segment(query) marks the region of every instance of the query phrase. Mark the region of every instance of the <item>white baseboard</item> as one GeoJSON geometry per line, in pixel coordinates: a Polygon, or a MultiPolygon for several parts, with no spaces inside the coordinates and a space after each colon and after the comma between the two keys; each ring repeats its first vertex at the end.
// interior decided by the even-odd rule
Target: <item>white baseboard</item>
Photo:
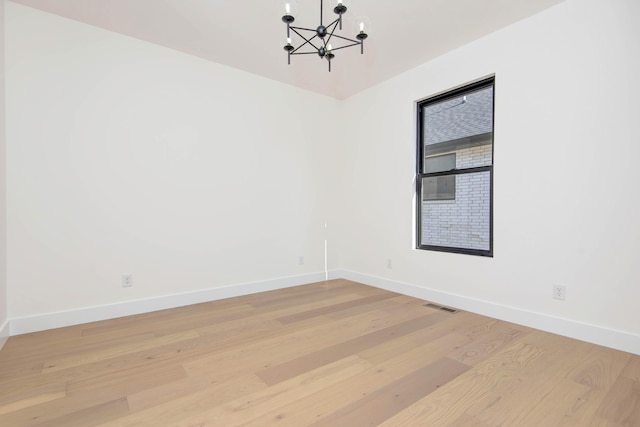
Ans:
{"type": "Polygon", "coordinates": [[[640,335],[629,332],[604,327],[506,305],[497,304],[493,302],[466,297],[415,285],[363,274],[347,270],[337,270],[330,273],[331,278],[342,278],[368,285],[407,295],[467,311],[518,324],[572,338],[640,355],[640,335]]]}
{"type": "MultiPolygon", "coordinates": [[[[630,332],[613,329],[492,302],[444,292],[420,286],[368,275],[347,270],[335,270],[328,273],[328,279],[338,279],[342,278],[467,311],[557,334],[640,355],[640,336],[630,332]]],[[[106,305],[45,314],[8,320],[0,329],[0,349],[10,335],[16,335],[155,311],[284,288],[323,281],[326,277],[324,272],[308,274],[234,285],[198,291],[106,305]]]]}
{"type": "Polygon", "coordinates": [[[10,335],[10,322],[11,321],[7,320],[0,327],[0,350],[1,350],[8,339],[10,335]]]}
{"type": "Polygon", "coordinates": [[[10,335],[17,335],[80,324],[138,314],[222,299],[279,289],[301,285],[325,280],[325,272],[320,272],[303,275],[279,278],[257,282],[238,284],[222,287],[190,292],[106,305],[89,307],[65,311],[11,319],[6,326],[10,325],[10,335]]]}

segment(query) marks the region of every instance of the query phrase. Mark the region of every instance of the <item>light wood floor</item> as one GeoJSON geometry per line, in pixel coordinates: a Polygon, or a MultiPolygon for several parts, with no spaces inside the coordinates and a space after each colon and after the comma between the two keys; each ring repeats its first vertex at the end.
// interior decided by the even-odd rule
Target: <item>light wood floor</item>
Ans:
{"type": "Polygon", "coordinates": [[[338,280],[118,319],[13,337],[0,352],[0,427],[40,426],[70,427],[113,426],[261,426],[430,426],[473,427],[640,426],[640,357],[465,312],[451,313],[424,306],[424,301],[342,280],[338,280]]]}

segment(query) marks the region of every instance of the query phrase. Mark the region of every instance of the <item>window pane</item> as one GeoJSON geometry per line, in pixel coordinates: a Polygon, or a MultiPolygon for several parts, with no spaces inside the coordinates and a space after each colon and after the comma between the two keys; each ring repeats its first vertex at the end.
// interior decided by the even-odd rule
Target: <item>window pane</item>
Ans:
{"type": "Polygon", "coordinates": [[[423,200],[429,201],[432,200],[455,200],[456,192],[456,177],[453,175],[448,175],[446,176],[428,177],[423,179],[422,184],[423,200]]]}
{"type": "MultiPolygon", "coordinates": [[[[423,137],[424,149],[422,154],[426,157],[454,151],[457,155],[457,169],[492,165],[493,115],[493,87],[491,86],[440,102],[427,105],[423,111],[423,137]]],[[[430,173],[427,169],[429,161],[425,161],[423,173],[430,173]]]]}
{"type": "MultiPolygon", "coordinates": [[[[467,249],[490,250],[490,171],[443,176],[455,179],[455,201],[430,200],[422,199],[422,226],[421,245],[428,245],[467,249]]],[[[433,177],[423,179],[423,185],[426,181],[433,177]]],[[[423,186],[423,196],[425,191],[423,186]]]]}
{"type": "Polygon", "coordinates": [[[425,172],[430,173],[448,171],[452,170],[456,168],[456,154],[455,153],[451,154],[443,155],[428,157],[425,160],[425,172]]]}

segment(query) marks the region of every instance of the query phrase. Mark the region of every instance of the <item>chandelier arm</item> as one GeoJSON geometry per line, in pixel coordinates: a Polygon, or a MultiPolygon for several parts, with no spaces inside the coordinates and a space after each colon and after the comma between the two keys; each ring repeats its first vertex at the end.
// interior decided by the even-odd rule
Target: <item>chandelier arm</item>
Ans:
{"type": "Polygon", "coordinates": [[[311,52],[316,54],[319,49],[311,40],[313,40],[313,38],[307,40],[305,37],[305,39],[306,41],[297,48],[292,51],[292,53],[296,52],[303,47],[308,44],[315,49],[315,52],[311,52]]]}
{"type": "Polygon", "coordinates": [[[306,54],[308,53],[313,54],[317,54],[319,49],[312,43],[305,42],[305,43],[291,51],[291,54],[306,54]],[[307,45],[307,43],[315,50],[312,52],[298,52],[298,50],[299,50],[306,45],[307,45]]]}
{"type": "Polygon", "coordinates": [[[334,33],[337,27],[338,20],[335,20],[335,21],[328,25],[327,28],[328,29],[332,26],[333,26],[326,41],[325,42],[325,48],[328,43],[329,43],[331,39],[334,35],[334,33]]]}
{"type": "Polygon", "coordinates": [[[289,28],[293,29],[302,30],[316,33],[316,29],[305,28],[303,27],[292,26],[289,28]]]}
{"type": "Polygon", "coordinates": [[[311,39],[317,37],[315,30],[310,30],[303,28],[295,27],[291,27],[291,28],[297,35],[306,40],[308,40],[303,34],[296,30],[298,30],[298,29],[306,31],[310,31],[315,34],[314,35],[311,39]]]}
{"type": "Polygon", "coordinates": [[[316,31],[304,28],[295,27],[291,27],[296,34],[308,42],[309,42],[318,36],[316,31]],[[312,33],[313,33],[313,37],[312,37],[308,39],[303,34],[296,30],[299,29],[304,31],[308,31],[312,33]]]}
{"type": "Polygon", "coordinates": [[[360,45],[359,41],[358,43],[354,42],[354,43],[347,45],[339,47],[332,47],[332,51],[334,51],[346,48],[360,45]]]}
{"type": "Polygon", "coordinates": [[[318,54],[317,51],[313,52],[298,52],[292,51],[291,55],[304,55],[309,54],[316,55],[318,54]]]}
{"type": "Polygon", "coordinates": [[[349,38],[345,37],[335,34],[332,36],[338,38],[345,40],[358,44],[360,44],[360,42],[356,40],[349,38]]]}
{"type": "MultiPolygon", "coordinates": [[[[317,33],[312,37],[308,39],[294,28],[295,27],[291,27],[294,32],[299,36],[305,40],[305,43],[302,44],[292,51],[291,54],[293,54],[303,47],[308,44],[312,46],[316,51],[319,49],[313,44],[312,40],[317,37],[317,33]]],[[[317,53],[318,52],[313,52],[313,53],[317,53]]]]}
{"type": "MultiPolygon", "coordinates": [[[[332,26],[332,25],[336,25],[337,26],[338,22],[339,24],[340,19],[337,19],[335,20],[326,26],[326,28],[328,28],[332,26]]],[[[335,30],[335,27],[334,28],[335,30]]]]}

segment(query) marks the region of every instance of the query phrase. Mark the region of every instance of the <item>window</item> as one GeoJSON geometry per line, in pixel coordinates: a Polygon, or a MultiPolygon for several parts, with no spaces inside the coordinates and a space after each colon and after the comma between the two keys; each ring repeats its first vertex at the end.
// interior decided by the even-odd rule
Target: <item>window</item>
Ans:
{"type": "Polygon", "coordinates": [[[486,256],[493,256],[492,215],[493,149],[494,98],[494,79],[490,78],[433,97],[418,103],[418,138],[416,183],[417,219],[417,248],[486,256]]]}

